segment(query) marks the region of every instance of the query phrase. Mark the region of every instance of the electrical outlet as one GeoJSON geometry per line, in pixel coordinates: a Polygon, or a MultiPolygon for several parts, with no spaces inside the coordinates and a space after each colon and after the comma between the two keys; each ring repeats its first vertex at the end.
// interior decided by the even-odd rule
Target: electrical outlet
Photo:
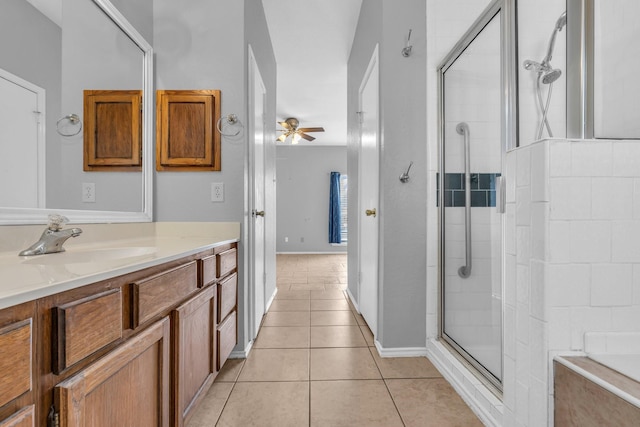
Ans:
{"type": "Polygon", "coordinates": [[[287,237],[285,237],[284,240],[285,243],[288,243],[289,242],[289,238],[287,237]]]}
{"type": "Polygon", "coordinates": [[[224,200],[224,184],[222,183],[211,183],[211,201],[214,202],[223,202],[224,200]]]}
{"type": "Polygon", "coordinates": [[[95,183],[82,183],[82,202],[87,203],[95,203],[95,183]]]}

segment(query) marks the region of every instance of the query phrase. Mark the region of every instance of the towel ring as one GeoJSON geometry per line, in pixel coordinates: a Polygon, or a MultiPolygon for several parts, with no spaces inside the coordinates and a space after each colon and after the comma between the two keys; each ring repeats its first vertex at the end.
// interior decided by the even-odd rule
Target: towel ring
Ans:
{"type": "Polygon", "coordinates": [[[68,137],[78,135],[82,129],[82,122],[80,118],[77,114],[73,113],[60,118],[56,123],[57,133],[63,136],[68,137]],[[78,130],[73,133],[66,133],[60,130],[62,129],[60,124],[64,121],[68,121],[72,125],[78,125],[78,130]]]}
{"type": "Polygon", "coordinates": [[[231,113],[227,115],[220,118],[217,122],[216,127],[219,132],[223,136],[233,137],[239,135],[243,128],[243,126],[241,122],[236,114],[231,113]],[[221,127],[223,126],[222,120],[226,120],[224,124],[230,127],[233,126],[238,125],[239,129],[234,133],[224,133],[221,127]]]}

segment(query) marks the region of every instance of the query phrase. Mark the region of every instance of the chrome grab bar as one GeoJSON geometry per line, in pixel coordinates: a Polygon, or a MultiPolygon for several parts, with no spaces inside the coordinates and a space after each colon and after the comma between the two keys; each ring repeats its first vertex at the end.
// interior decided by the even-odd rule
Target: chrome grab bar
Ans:
{"type": "Polygon", "coordinates": [[[471,185],[470,162],[470,133],[468,124],[464,122],[460,122],[456,127],[457,133],[464,136],[465,168],[465,265],[460,267],[458,270],[458,275],[462,278],[466,278],[470,277],[472,266],[471,229],[471,193],[470,189],[471,185]]]}

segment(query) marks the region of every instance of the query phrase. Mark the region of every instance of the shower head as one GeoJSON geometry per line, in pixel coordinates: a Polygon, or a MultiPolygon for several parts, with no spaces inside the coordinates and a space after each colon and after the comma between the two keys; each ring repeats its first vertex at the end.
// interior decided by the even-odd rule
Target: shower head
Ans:
{"type": "Polygon", "coordinates": [[[567,24],[567,15],[565,10],[558,19],[555,27],[557,31],[561,31],[563,27],[567,24]]]}
{"type": "Polygon", "coordinates": [[[556,22],[552,35],[549,42],[547,53],[545,57],[542,62],[543,65],[549,65],[553,52],[555,45],[556,37],[557,35],[567,23],[566,11],[561,14],[561,15],[556,22]]]}
{"type": "Polygon", "coordinates": [[[542,77],[542,83],[546,84],[550,84],[556,81],[560,77],[562,73],[561,70],[557,69],[551,69],[546,71],[545,71],[542,77]]]}

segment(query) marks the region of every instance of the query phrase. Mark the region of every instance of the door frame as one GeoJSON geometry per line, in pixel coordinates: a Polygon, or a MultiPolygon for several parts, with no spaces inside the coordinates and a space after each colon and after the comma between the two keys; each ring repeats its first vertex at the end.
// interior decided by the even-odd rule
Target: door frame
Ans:
{"type": "MultiPolygon", "coordinates": [[[[257,262],[256,255],[255,217],[254,212],[260,208],[255,206],[255,197],[256,191],[254,183],[256,179],[255,172],[256,161],[255,156],[255,114],[256,110],[255,97],[257,88],[261,91],[263,103],[262,129],[263,145],[266,141],[265,113],[266,109],[266,88],[251,46],[248,44],[248,121],[249,165],[249,198],[248,205],[249,211],[248,244],[249,248],[248,271],[248,318],[249,322],[248,329],[248,342],[256,338],[259,329],[258,308],[257,294],[256,292],[257,286],[262,286],[263,292],[262,311],[262,316],[266,311],[266,229],[263,225],[263,236],[262,240],[263,248],[263,278],[262,283],[256,283],[255,276],[257,262]],[[255,82],[259,84],[260,88],[256,87],[255,82]]],[[[265,181],[265,156],[263,148],[262,165],[263,181],[265,181]]],[[[266,183],[263,187],[263,200],[266,183]]],[[[262,219],[265,225],[267,223],[262,219]]]]}
{"type": "MultiPolygon", "coordinates": [[[[361,215],[364,210],[368,208],[364,205],[362,198],[363,193],[362,189],[366,182],[376,181],[377,185],[377,189],[378,197],[376,209],[380,212],[380,181],[379,177],[380,165],[380,110],[379,67],[379,45],[376,44],[358,90],[358,125],[359,129],[358,144],[358,156],[359,162],[358,169],[357,208],[358,228],[357,251],[358,255],[357,266],[357,276],[358,312],[362,314],[362,301],[363,297],[362,288],[362,231],[363,225],[361,215]],[[363,179],[362,170],[362,139],[363,109],[363,93],[369,82],[374,70],[377,72],[378,78],[377,97],[376,104],[377,112],[376,137],[377,141],[376,146],[378,166],[378,173],[376,177],[367,180],[363,179]]],[[[375,325],[369,325],[374,336],[374,340],[378,338],[378,326],[380,318],[380,304],[381,300],[380,273],[380,214],[378,211],[377,257],[375,261],[376,277],[376,302],[375,325]]]]}
{"type": "Polygon", "coordinates": [[[23,88],[27,91],[34,93],[36,97],[37,110],[33,112],[38,115],[37,124],[37,135],[36,144],[37,156],[36,161],[37,175],[37,206],[34,208],[45,208],[46,200],[46,107],[46,90],[23,79],[7,71],[0,68],[0,78],[23,88]]]}

